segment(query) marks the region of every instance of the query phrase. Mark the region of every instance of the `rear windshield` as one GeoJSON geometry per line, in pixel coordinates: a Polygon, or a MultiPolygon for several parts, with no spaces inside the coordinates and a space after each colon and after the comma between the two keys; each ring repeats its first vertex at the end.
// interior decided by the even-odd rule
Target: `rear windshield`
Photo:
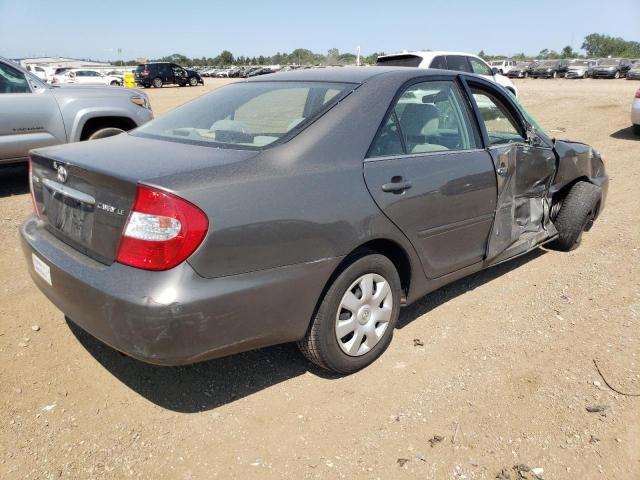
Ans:
{"type": "Polygon", "coordinates": [[[611,66],[615,66],[619,64],[620,61],[616,59],[604,59],[599,61],[599,65],[611,66]]]}
{"type": "Polygon", "coordinates": [[[321,115],[338,101],[355,88],[356,84],[320,82],[288,82],[267,81],[261,82],[236,83],[220,88],[138,128],[133,135],[157,138],[165,140],[224,148],[247,149],[262,149],[280,140],[284,141],[290,138],[311,122],[321,115]]]}
{"type": "Polygon", "coordinates": [[[138,65],[136,69],[136,72],[141,72],[145,70],[148,70],[148,65],[138,65]]]}
{"type": "Polygon", "coordinates": [[[422,57],[409,54],[404,55],[397,55],[385,57],[379,57],[377,60],[376,65],[388,66],[411,67],[418,67],[422,61],[422,57]]]}

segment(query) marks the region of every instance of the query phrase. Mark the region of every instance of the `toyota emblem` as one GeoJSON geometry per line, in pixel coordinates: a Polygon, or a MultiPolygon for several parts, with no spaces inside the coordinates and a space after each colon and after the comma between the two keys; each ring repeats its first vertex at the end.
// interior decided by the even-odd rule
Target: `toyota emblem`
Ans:
{"type": "Polygon", "coordinates": [[[61,165],[57,167],[57,178],[60,182],[64,183],[66,182],[68,177],[68,173],[65,167],[61,165]]]}

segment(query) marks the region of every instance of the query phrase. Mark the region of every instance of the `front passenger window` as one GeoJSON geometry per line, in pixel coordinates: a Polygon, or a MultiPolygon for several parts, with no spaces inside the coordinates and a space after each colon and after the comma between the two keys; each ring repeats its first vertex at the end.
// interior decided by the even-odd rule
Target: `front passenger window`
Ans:
{"type": "Polygon", "coordinates": [[[478,89],[472,88],[472,93],[480,113],[491,144],[493,145],[525,141],[522,132],[522,128],[501,100],[492,94],[478,89]]]}
{"type": "Polygon", "coordinates": [[[469,60],[473,73],[484,75],[492,76],[493,74],[492,69],[483,62],[473,57],[469,57],[469,60]]]}
{"type": "Polygon", "coordinates": [[[31,91],[24,74],[17,70],[5,64],[0,63],[0,94],[5,93],[30,93],[31,91]]]}

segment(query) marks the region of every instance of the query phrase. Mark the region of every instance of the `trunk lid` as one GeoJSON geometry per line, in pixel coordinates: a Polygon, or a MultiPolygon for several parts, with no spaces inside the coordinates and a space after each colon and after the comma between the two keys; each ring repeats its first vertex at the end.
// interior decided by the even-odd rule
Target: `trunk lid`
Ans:
{"type": "Polygon", "coordinates": [[[122,134],[106,139],[35,150],[31,152],[32,164],[32,186],[38,212],[48,231],[61,240],[83,253],[105,264],[111,264],[115,260],[122,232],[135,199],[137,183],[159,184],[162,178],[189,172],[197,176],[198,171],[254,157],[258,152],[219,149],[148,139],[122,134]]]}

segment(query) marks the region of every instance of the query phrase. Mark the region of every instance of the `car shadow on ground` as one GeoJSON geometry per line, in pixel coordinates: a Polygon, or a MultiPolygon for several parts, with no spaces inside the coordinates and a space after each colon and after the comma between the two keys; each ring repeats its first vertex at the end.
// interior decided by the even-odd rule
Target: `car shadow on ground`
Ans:
{"type": "MultiPolygon", "coordinates": [[[[68,320],[70,330],[91,355],[106,369],[127,386],[158,406],[177,412],[192,413],[211,410],[308,372],[326,379],[335,379],[339,377],[313,365],[301,355],[294,344],[284,344],[182,367],[160,367],[147,364],[126,356],[105,345],[68,320]]],[[[544,254],[545,250],[537,249],[517,259],[477,273],[441,288],[401,311],[398,328],[403,328],[416,319],[452,299],[484,284],[544,254]]]]}
{"type": "Polygon", "coordinates": [[[611,134],[610,137],[615,139],[619,139],[630,140],[640,141],[640,136],[634,133],[633,125],[619,130],[611,134]]]}
{"type": "Polygon", "coordinates": [[[0,198],[28,193],[29,191],[28,166],[25,163],[24,165],[6,166],[0,167],[0,198]]]}

